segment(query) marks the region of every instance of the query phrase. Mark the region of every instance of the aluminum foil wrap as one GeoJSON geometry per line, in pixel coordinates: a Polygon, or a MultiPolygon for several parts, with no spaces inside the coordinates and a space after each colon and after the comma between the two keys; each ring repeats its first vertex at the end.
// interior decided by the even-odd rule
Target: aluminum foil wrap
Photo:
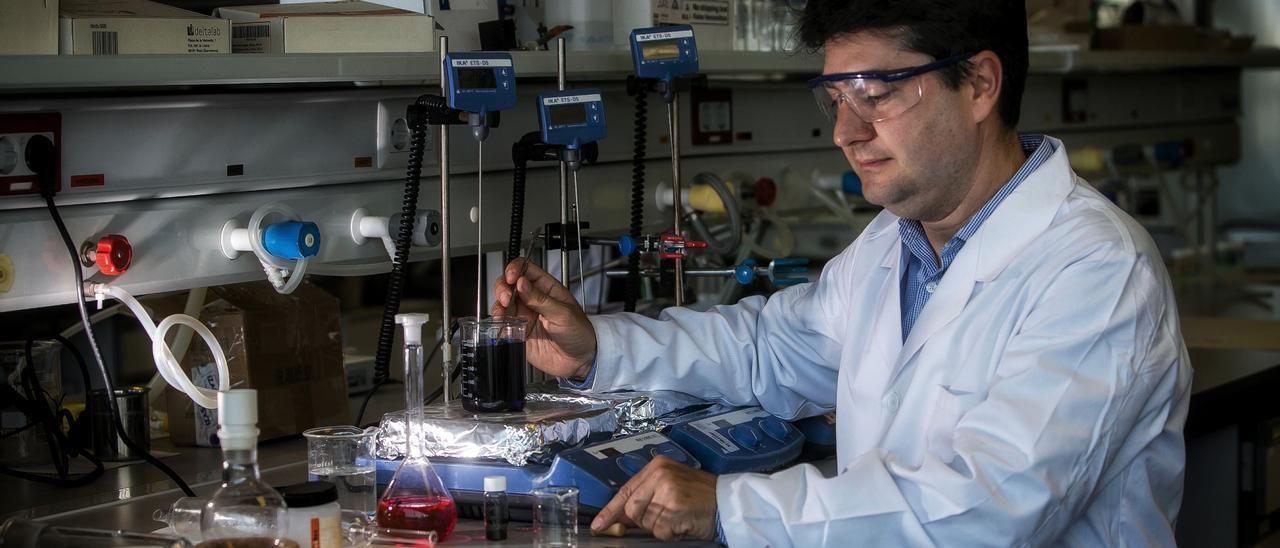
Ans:
{"type": "Polygon", "coordinates": [[[617,422],[616,437],[652,431],[660,428],[659,418],[685,411],[693,407],[709,405],[705,401],[681,392],[669,391],[654,391],[652,392],[619,392],[590,395],[610,402],[617,422]]]}
{"type": "MultiPolygon", "coordinates": [[[[439,456],[473,459],[502,460],[518,466],[532,462],[546,462],[561,449],[577,445],[592,437],[608,437],[612,435],[627,435],[656,429],[658,418],[705,402],[691,396],[676,392],[624,392],[604,394],[590,394],[554,389],[550,391],[528,391],[524,410],[516,413],[474,413],[464,410],[460,400],[428,406],[423,431],[413,433],[429,457],[439,456]]],[[[405,422],[403,411],[385,414],[377,438],[377,458],[396,459],[403,456],[405,444],[405,422]]]]}

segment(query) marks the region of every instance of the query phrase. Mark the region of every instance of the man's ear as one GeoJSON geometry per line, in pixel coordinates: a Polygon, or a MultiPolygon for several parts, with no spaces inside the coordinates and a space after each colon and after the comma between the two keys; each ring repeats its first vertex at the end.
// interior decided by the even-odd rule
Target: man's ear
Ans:
{"type": "Polygon", "coordinates": [[[998,116],[997,108],[1003,81],[1003,66],[998,56],[993,51],[985,50],[973,56],[968,61],[970,68],[964,89],[972,90],[969,98],[972,108],[972,115],[975,123],[980,123],[993,116],[998,116]]]}

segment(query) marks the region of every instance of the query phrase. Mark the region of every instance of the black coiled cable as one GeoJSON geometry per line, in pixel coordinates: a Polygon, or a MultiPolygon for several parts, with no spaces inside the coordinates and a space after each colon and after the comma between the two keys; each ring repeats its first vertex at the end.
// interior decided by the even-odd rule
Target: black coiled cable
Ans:
{"type": "MultiPolygon", "coordinates": [[[[647,92],[642,88],[637,91],[635,105],[632,168],[632,186],[629,233],[634,242],[639,242],[643,234],[643,218],[645,203],[645,169],[647,138],[647,92]]],[[[635,312],[640,286],[640,254],[634,251],[628,258],[624,311],[635,312]]]]}
{"type": "Polygon", "coordinates": [[[392,347],[394,343],[395,317],[399,312],[406,276],[417,213],[417,204],[420,191],[420,179],[424,160],[426,136],[428,125],[428,114],[432,112],[444,112],[449,109],[443,97],[431,95],[423,95],[411,106],[407,117],[411,131],[411,141],[402,207],[384,308],[379,328],[375,358],[374,388],[367,394],[357,416],[356,424],[361,424],[368,404],[374,393],[389,380],[392,347]]]}
{"type": "Polygon", "coordinates": [[[525,140],[524,139],[512,145],[512,155],[514,167],[513,178],[511,212],[511,220],[508,244],[504,263],[509,263],[520,256],[520,245],[523,234],[523,217],[525,202],[525,188],[527,179],[528,159],[529,155],[526,149],[525,140]]]}

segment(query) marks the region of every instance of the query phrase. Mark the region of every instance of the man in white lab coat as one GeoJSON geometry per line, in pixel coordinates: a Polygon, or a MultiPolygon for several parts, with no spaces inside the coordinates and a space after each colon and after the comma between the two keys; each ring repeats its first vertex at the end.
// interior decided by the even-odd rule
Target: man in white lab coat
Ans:
{"type": "Polygon", "coordinates": [[[532,321],[528,360],[542,370],[595,390],[677,390],[736,405],[758,405],[784,419],[837,411],[838,475],[828,478],[808,464],[773,473],[714,476],[659,457],[627,483],[591,525],[598,529],[619,521],[652,530],[659,538],[717,538],[734,546],[1075,545],[1172,545],[1184,469],[1184,427],[1191,375],[1167,273],[1148,233],[1072,172],[1060,140],[1015,133],[1028,58],[1024,0],[809,0],[798,31],[802,42],[825,52],[824,75],[810,82],[821,107],[833,116],[833,139],[861,178],[866,199],[886,208],[850,246],[826,265],[818,281],[703,312],[672,307],[655,320],[630,313],[588,318],[570,293],[539,268],[514,261],[495,285],[495,313],[518,314],[532,321]]]}

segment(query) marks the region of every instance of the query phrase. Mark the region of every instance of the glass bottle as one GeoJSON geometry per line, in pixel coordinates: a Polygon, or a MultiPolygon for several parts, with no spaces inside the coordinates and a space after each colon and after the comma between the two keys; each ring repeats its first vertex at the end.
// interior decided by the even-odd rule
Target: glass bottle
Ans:
{"type": "Polygon", "coordinates": [[[404,327],[404,350],[406,411],[406,456],[395,473],[378,503],[377,522],[380,527],[435,532],[441,542],[447,540],[457,523],[457,511],[454,501],[424,454],[420,438],[424,432],[424,386],[423,379],[425,360],[422,344],[422,327],[427,321],[427,314],[398,314],[396,322],[404,327]]]}
{"type": "Polygon", "coordinates": [[[218,434],[224,457],[223,470],[223,483],[206,504],[201,519],[201,537],[206,541],[219,539],[253,541],[283,538],[285,533],[286,505],[280,494],[262,480],[256,459],[257,425],[257,395],[254,389],[238,389],[218,393],[218,434]]]}
{"type": "Polygon", "coordinates": [[[508,535],[509,511],[505,476],[487,476],[483,478],[484,495],[483,510],[485,534],[486,540],[506,540],[508,535]]]}

